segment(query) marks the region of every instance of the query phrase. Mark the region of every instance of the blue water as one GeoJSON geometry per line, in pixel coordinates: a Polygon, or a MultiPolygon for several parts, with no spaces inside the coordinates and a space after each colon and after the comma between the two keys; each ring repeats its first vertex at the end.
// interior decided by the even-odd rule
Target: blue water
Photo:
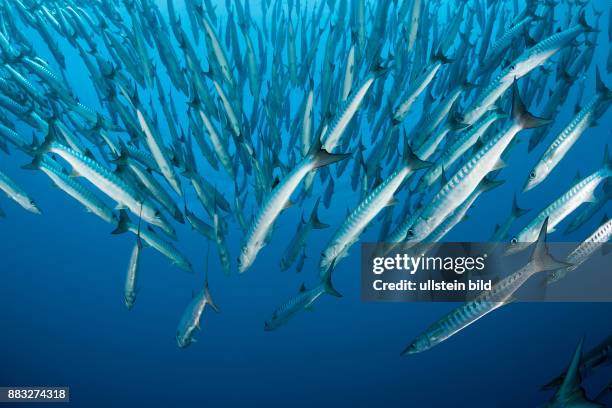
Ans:
{"type": "MultiPolygon", "coordinates": [[[[0,221],[0,254],[2,279],[0,285],[0,386],[70,386],[72,406],[87,407],[145,406],[154,407],[311,406],[469,407],[527,407],[542,404],[551,396],[538,388],[565,368],[581,335],[586,337],[585,350],[611,334],[612,303],[516,304],[500,309],[432,350],[411,357],[399,357],[400,351],[427,326],[457,305],[440,303],[364,303],[360,301],[359,249],[356,244],[334,273],[334,286],[345,296],[340,299],[327,297],[274,333],[262,330],[273,309],[296,293],[301,283],[315,284],[320,251],[345,217],[346,207],[355,208],[359,195],[349,190],[351,162],[334,195],[331,208],[322,210],[320,216],[332,228],[313,232],[308,243],[306,264],[302,273],[279,271],[280,254],[295,230],[302,208],[292,208],[281,214],[271,242],[260,253],[251,269],[239,276],[235,271],[235,261],[243,236],[233,221],[227,241],[233,264],[232,276],[224,276],[213,245],[210,252],[210,289],[221,313],[206,310],[197,342],[186,349],[176,347],[175,328],[193,293],[202,289],[207,242],[201,236],[185,227],[179,229],[179,248],[195,264],[194,276],[181,272],[151,248],[143,250],[138,298],[134,309],[128,312],[123,303],[124,276],[134,240],[133,234],[110,235],[111,227],[82,209],[81,205],[53,186],[42,172],[23,171],[18,167],[30,160],[18,151],[2,156],[1,169],[26,189],[44,212],[41,217],[26,212],[2,196],[0,202],[8,217],[0,221]]],[[[513,193],[521,189],[528,172],[552,138],[570,121],[577,91],[574,87],[547,138],[534,152],[527,153],[528,130],[523,133],[500,177],[507,182],[493,193],[481,196],[467,219],[447,236],[447,241],[486,240],[509,213],[513,193]]],[[[599,168],[612,125],[612,112],[607,112],[596,128],[589,129],[551,176],[534,190],[518,196],[520,205],[534,210],[513,226],[515,231],[567,189],[578,169],[584,176],[599,168]]],[[[84,103],[96,107],[95,95],[76,53],[64,40],[59,46],[66,51],[70,82],[84,103]]],[[[562,235],[567,220],[550,239],[577,242],[589,235],[612,208],[610,204],[574,234],[562,235]]],[[[603,26],[593,63],[604,69],[609,48],[607,37],[609,2],[602,18],[603,26]]],[[[584,383],[589,395],[594,395],[612,379],[612,370],[604,367],[584,383]]],[[[199,171],[226,193],[233,191],[225,175],[202,165],[199,171]]],[[[594,93],[594,65],[587,72],[585,101],[594,93]]],[[[379,222],[362,236],[361,241],[375,241],[379,230],[379,222]]],[[[41,57],[52,59],[38,37],[31,37],[41,57]]],[[[291,105],[297,110],[302,98],[296,93],[291,105]]],[[[606,2],[593,2],[600,11],[606,2]]],[[[325,188],[317,183],[315,195],[325,188]]],[[[529,107],[536,115],[542,107],[529,107]]],[[[309,214],[311,200],[303,208],[309,214]]],[[[418,119],[418,110],[410,115],[418,119]]]]}

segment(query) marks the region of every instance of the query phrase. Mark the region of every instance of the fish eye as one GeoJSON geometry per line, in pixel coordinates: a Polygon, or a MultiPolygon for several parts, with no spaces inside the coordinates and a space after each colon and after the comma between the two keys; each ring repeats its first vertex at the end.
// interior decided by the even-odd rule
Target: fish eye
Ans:
{"type": "Polygon", "coordinates": [[[414,232],[413,229],[409,229],[407,233],[408,238],[409,237],[413,237],[414,236],[414,232]]]}
{"type": "Polygon", "coordinates": [[[510,67],[510,70],[513,71],[517,68],[516,67],[513,63],[510,67]]]}
{"type": "Polygon", "coordinates": [[[536,173],[537,172],[533,171],[529,174],[529,178],[531,179],[535,179],[536,177],[536,173]]]}
{"type": "Polygon", "coordinates": [[[515,237],[511,239],[511,243],[514,244],[516,244],[518,241],[519,240],[515,237]]]}

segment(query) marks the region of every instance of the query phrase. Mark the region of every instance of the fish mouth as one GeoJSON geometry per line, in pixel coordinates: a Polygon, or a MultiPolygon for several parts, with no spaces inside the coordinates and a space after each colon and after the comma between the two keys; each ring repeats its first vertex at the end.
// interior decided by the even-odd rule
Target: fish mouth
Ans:
{"type": "Polygon", "coordinates": [[[533,188],[539,184],[540,183],[534,182],[528,178],[525,183],[523,188],[523,192],[526,192],[533,189],[533,188]]]}
{"type": "Polygon", "coordinates": [[[400,354],[402,356],[410,355],[419,353],[419,351],[416,345],[414,343],[412,344],[411,344],[403,350],[400,354]]]}

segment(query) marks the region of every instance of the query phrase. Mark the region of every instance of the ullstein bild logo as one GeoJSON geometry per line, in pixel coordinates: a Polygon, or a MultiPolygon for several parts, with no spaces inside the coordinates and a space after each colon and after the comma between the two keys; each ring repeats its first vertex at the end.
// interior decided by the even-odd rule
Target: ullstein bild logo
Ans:
{"type": "Polygon", "coordinates": [[[361,246],[361,292],[363,301],[398,301],[403,302],[420,301],[463,301],[479,298],[494,302],[498,293],[506,295],[508,288],[512,288],[511,301],[546,301],[565,302],[612,301],[612,271],[609,253],[612,248],[609,243],[599,243],[600,248],[582,259],[576,260],[575,254],[582,243],[548,243],[550,255],[563,262],[564,267],[553,271],[542,271],[531,257],[533,248],[524,244],[521,251],[505,243],[431,243],[405,244],[365,243],[361,246]]]}

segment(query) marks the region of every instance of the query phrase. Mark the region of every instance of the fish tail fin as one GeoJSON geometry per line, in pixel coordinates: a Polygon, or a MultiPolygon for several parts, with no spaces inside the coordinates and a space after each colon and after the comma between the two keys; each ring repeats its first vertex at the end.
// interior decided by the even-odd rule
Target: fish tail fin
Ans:
{"type": "Polygon", "coordinates": [[[534,262],[538,271],[551,271],[572,266],[571,264],[559,261],[555,259],[549,254],[546,239],[549,218],[547,216],[540,230],[538,238],[535,244],[535,247],[531,256],[531,262],[534,262]]]}
{"type": "Polygon", "coordinates": [[[218,307],[214,302],[211,295],[208,287],[208,283],[207,282],[204,291],[204,293],[206,300],[209,305],[215,312],[219,313],[220,311],[218,307]]]}
{"type": "Polygon", "coordinates": [[[483,179],[479,185],[479,187],[482,192],[486,192],[496,188],[497,187],[501,185],[506,181],[504,180],[493,180],[487,177],[483,179]]]}
{"type": "Polygon", "coordinates": [[[370,68],[371,73],[377,78],[381,77],[389,73],[389,72],[393,67],[393,56],[388,57],[386,61],[383,62],[380,56],[375,59],[370,68]]]}
{"type": "MultiPolygon", "coordinates": [[[[580,389],[581,379],[580,370],[580,366],[582,358],[584,338],[581,338],[579,341],[561,384],[557,390],[556,395],[565,398],[574,393],[578,389],[580,389]]],[[[580,398],[585,399],[584,391],[580,390],[582,395],[575,395],[580,398]]]]}
{"type": "MultiPolygon", "coordinates": [[[[206,303],[210,305],[215,312],[219,313],[219,309],[217,305],[213,302],[212,296],[209,289],[209,283],[208,279],[209,265],[210,241],[209,241],[207,246],[206,259],[206,265],[204,285],[204,296],[206,300],[206,303]]],[[[217,230],[218,221],[215,221],[215,229],[217,230]]]]}
{"type": "Polygon", "coordinates": [[[608,145],[606,143],[606,146],[604,148],[604,154],[603,163],[603,167],[610,172],[612,172],[612,160],[610,156],[608,145]]]}
{"type": "Polygon", "coordinates": [[[404,161],[405,165],[409,167],[413,170],[417,170],[419,169],[431,167],[432,163],[427,161],[421,160],[412,150],[408,142],[406,137],[404,137],[404,151],[402,160],[404,161]]]}
{"type": "Polygon", "coordinates": [[[603,98],[607,100],[612,99],[612,92],[605,84],[602,79],[601,74],[599,67],[597,67],[596,70],[596,90],[597,94],[602,96],[603,98]]]}
{"type": "Polygon", "coordinates": [[[444,55],[444,52],[440,49],[439,48],[433,56],[433,60],[441,62],[443,64],[449,64],[455,61],[455,60],[448,57],[444,55]]]}
{"type": "Polygon", "coordinates": [[[557,388],[562,382],[564,377],[563,375],[559,375],[541,387],[540,390],[548,390],[557,388]]]}
{"type": "Polygon", "coordinates": [[[310,222],[312,226],[312,228],[317,229],[324,229],[329,227],[329,225],[322,222],[320,220],[318,216],[318,211],[320,200],[320,198],[318,198],[313,209],[310,219],[310,222]]]}
{"type": "Polygon", "coordinates": [[[125,209],[123,209],[119,211],[119,220],[118,220],[116,229],[111,232],[111,234],[116,235],[124,233],[128,231],[129,229],[130,224],[130,220],[125,209]]]}
{"type": "Polygon", "coordinates": [[[587,22],[586,17],[586,13],[584,9],[583,9],[579,15],[578,24],[582,27],[585,32],[598,32],[601,31],[593,27],[587,22]]]}
{"type": "Polygon", "coordinates": [[[43,141],[36,147],[32,146],[31,151],[33,155],[40,155],[49,151],[51,144],[57,140],[56,132],[54,123],[55,119],[53,118],[47,119],[48,129],[43,141]]]}
{"type": "Polygon", "coordinates": [[[525,106],[520,96],[516,79],[513,84],[512,115],[513,119],[516,123],[520,125],[522,129],[530,129],[540,127],[545,125],[551,122],[551,120],[537,117],[530,113],[525,106]]]}
{"type": "Polygon", "coordinates": [[[329,152],[323,148],[319,144],[315,144],[314,147],[309,154],[313,156],[315,168],[318,168],[341,161],[351,156],[351,154],[334,154],[329,152]]]}
{"type": "Polygon", "coordinates": [[[322,282],[324,287],[325,293],[329,294],[336,297],[342,297],[342,294],[337,291],[333,286],[331,278],[332,272],[334,270],[335,264],[335,260],[330,266],[325,273],[322,278],[322,282]]]}
{"type": "Polygon", "coordinates": [[[451,111],[448,117],[448,125],[451,130],[456,132],[466,128],[470,125],[466,123],[465,124],[463,115],[460,114],[458,110],[458,103],[456,100],[451,107],[451,111]]]}
{"type": "Polygon", "coordinates": [[[521,217],[530,211],[530,209],[523,209],[518,206],[517,201],[516,192],[513,197],[512,209],[511,213],[514,218],[518,218],[521,217]]]}
{"type": "Polygon", "coordinates": [[[21,166],[22,169],[29,170],[36,170],[40,169],[40,166],[42,161],[42,157],[40,154],[36,154],[33,158],[32,162],[21,166]]]}

